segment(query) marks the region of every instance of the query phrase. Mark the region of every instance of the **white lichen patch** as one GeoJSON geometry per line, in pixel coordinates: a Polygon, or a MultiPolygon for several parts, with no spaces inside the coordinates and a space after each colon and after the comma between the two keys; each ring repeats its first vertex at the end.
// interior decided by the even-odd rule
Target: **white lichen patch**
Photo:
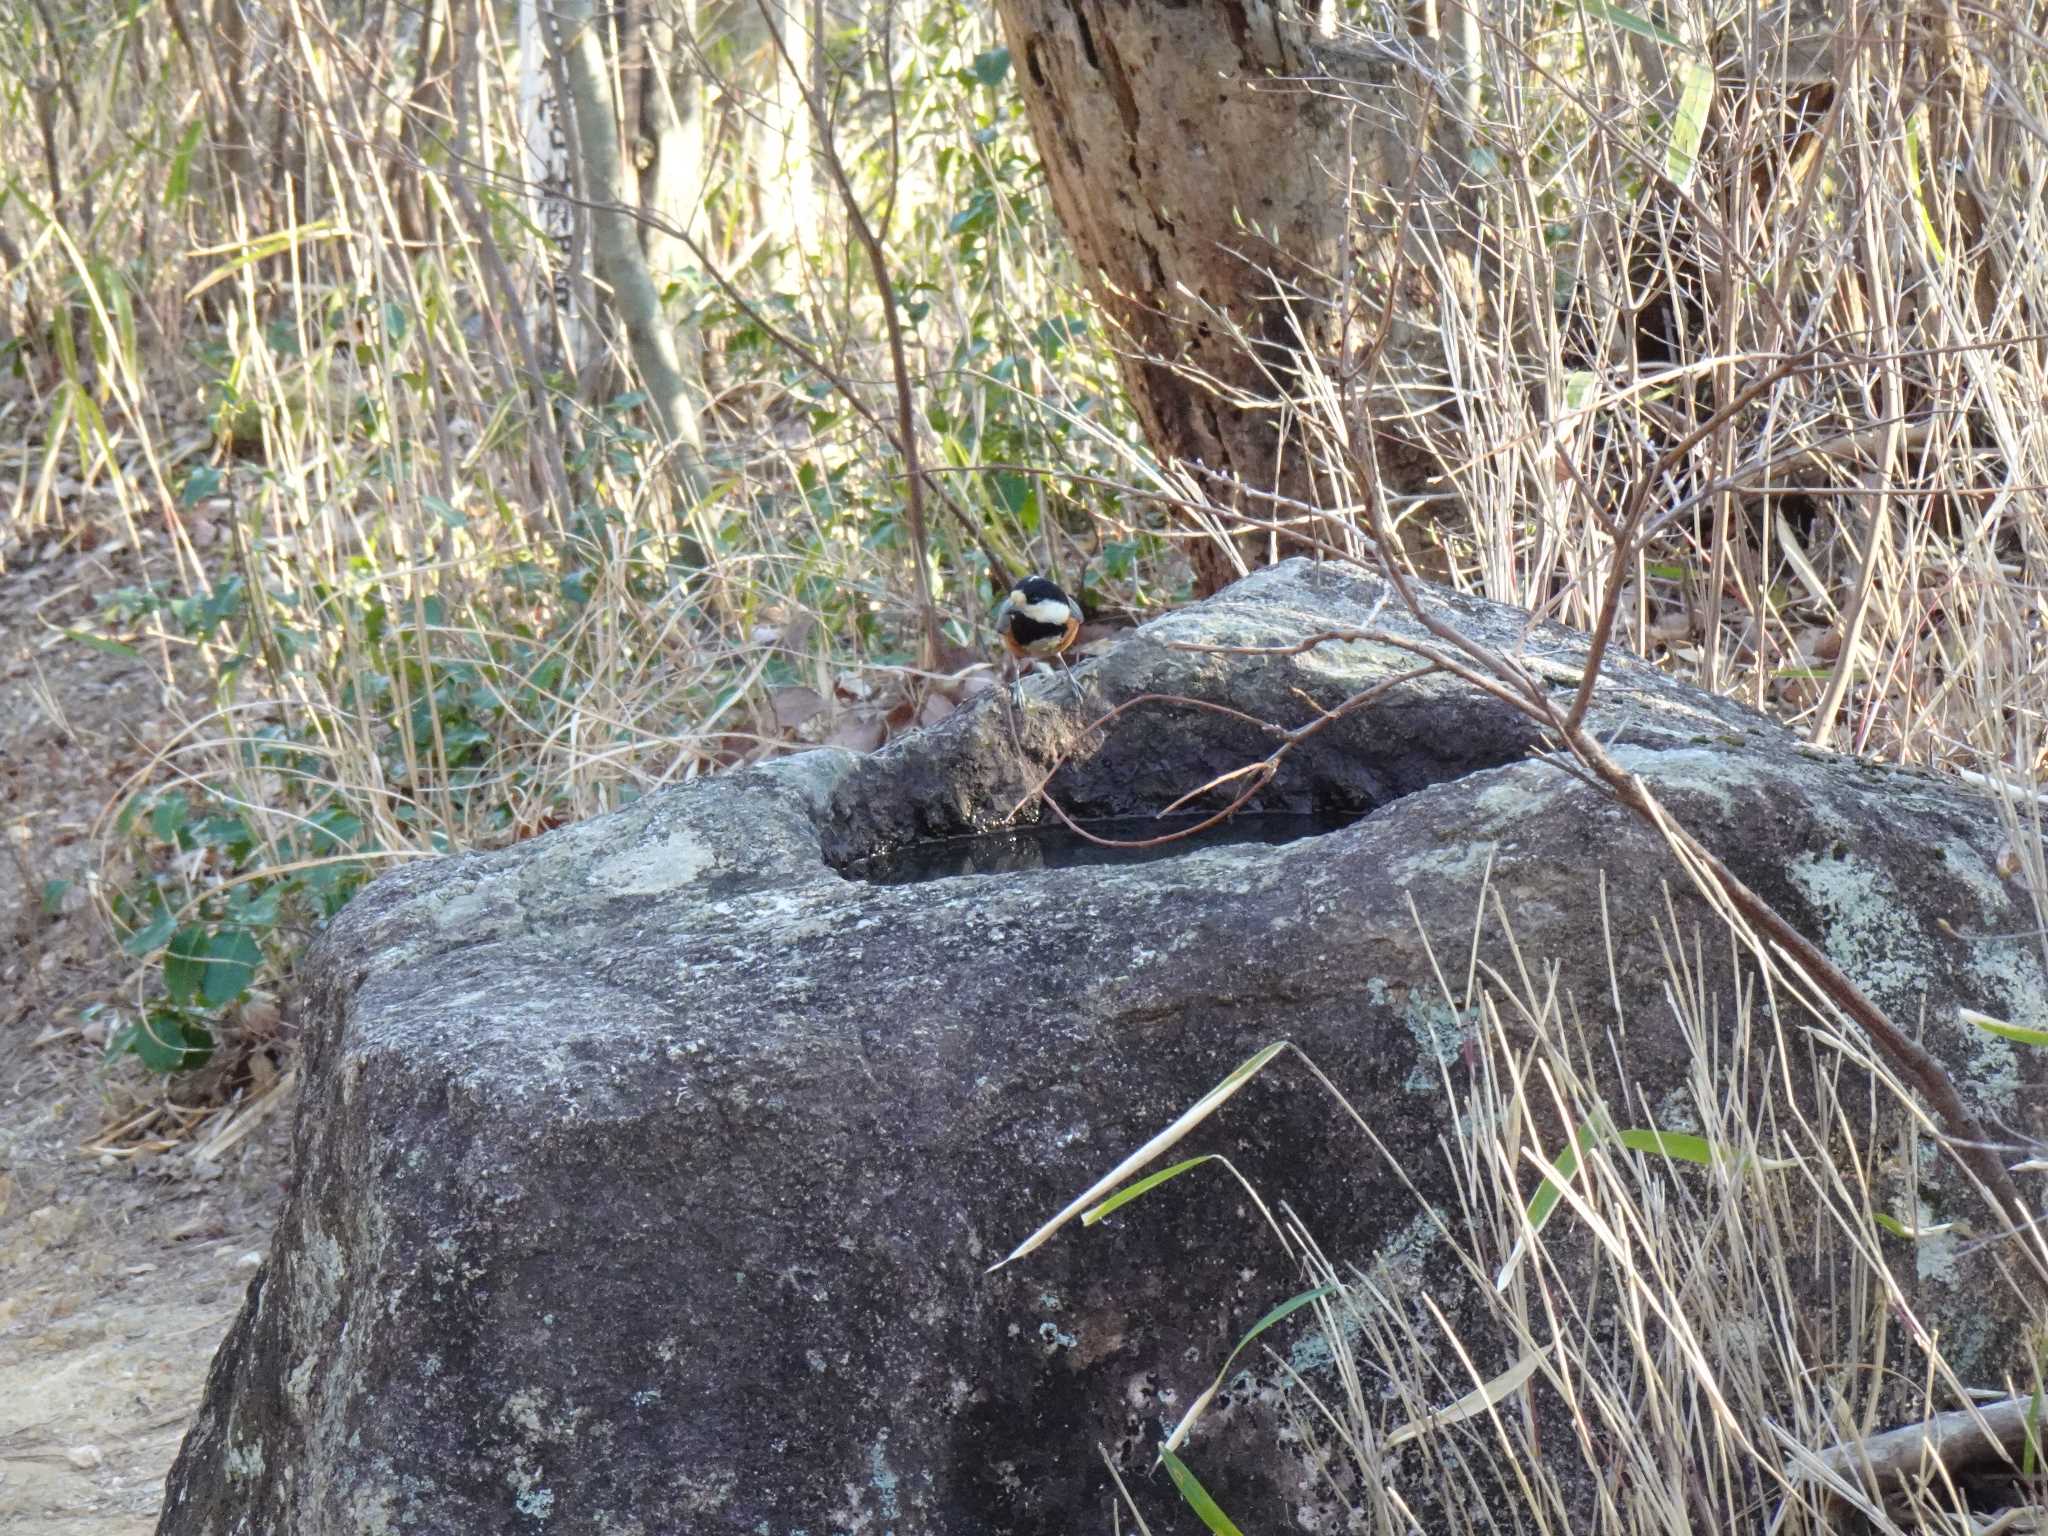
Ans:
{"type": "Polygon", "coordinates": [[[1627,767],[1651,777],[1658,783],[1713,802],[1722,815],[1735,820],[1754,814],[1759,805],[1755,793],[1762,779],[1756,761],[1722,747],[1666,748],[1652,752],[1641,749],[1621,749],[1615,755],[1627,767]]]}
{"type": "Polygon", "coordinates": [[[399,1495],[391,1486],[381,1483],[360,1484],[350,1491],[348,1498],[353,1528],[368,1536],[397,1536],[411,1525],[407,1514],[399,1510],[399,1495]]]}
{"type": "Polygon", "coordinates": [[[286,1386],[287,1394],[292,1401],[295,1413],[302,1418],[310,1416],[310,1402],[313,1382],[319,1367],[318,1353],[308,1353],[288,1375],[286,1386]]]}
{"type": "Polygon", "coordinates": [[[1803,854],[1789,862],[1787,875],[1821,916],[1824,930],[1820,940],[1831,958],[1865,989],[1888,993],[1894,1001],[1915,996],[1924,989],[1932,961],[1923,932],[1903,915],[1910,907],[1885,870],[1850,855],[1803,854]]]}
{"type": "Polygon", "coordinates": [[[1455,884],[1478,880],[1497,850],[1493,841],[1462,841],[1451,845],[1419,849],[1391,859],[1386,866],[1388,877],[1397,886],[1443,882],[1455,884]]]}
{"type": "Polygon", "coordinates": [[[839,903],[829,905],[818,900],[816,891],[799,888],[795,890],[777,889],[753,893],[731,905],[735,908],[736,932],[773,932],[779,954],[786,960],[786,947],[809,939],[827,936],[837,931],[845,914],[845,892],[829,887],[826,894],[842,898],[839,903]]]}
{"type": "Polygon", "coordinates": [[[1294,665],[1305,674],[1332,679],[1355,691],[1405,669],[1413,663],[1395,648],[1370,642],[1330,642],[1295,658],[1294,665]]]}
{"type": "Polygon", "coordinates": [[[514,1491],[516,1508],[532,1519],[544,1521],[552,1514],[555,1497],[551,1490],[542,1485],[539,1470],[519,1464],[507,1469],[504,1481],[514,1491]]]}
{"type": "Polygon", "coordinates": [[[658,841],[624,849],[596,863],[587,874],[588,885],[608,895],[655,896],[692,884],[719,865],[718,851],[688,829],[677,829],[658,841]]]}
{"type": "MultiPolygon", "coordinates": [[[[2021,1067],[2014,1042],[1986,1031],[1961,1024],[1968,1042],[1964,1070],[1965,1080],[1957,1086],[1978,1110],[2000,1118],[2010,1118],[2017,1113],[2022,1082],[2021,1067]]],[[[2034,1013],[2040,1012],[2036,997],[2034,1013]]]]}
{"type": "Polygon", "coordinates": [[[1944,872],[1975,892],[1978,897],[1978,910],[1973,916],[1977,924],[1990,924],[1996,921],[1996,915],[2008,912],[2012,907],[2004,884],[1987,859],[1969,844],[1951,837],[1940,844],[1944,872]]]}
{"type": "Polygon", "coordinates": [[[517,1392],[507,1399],[503,1411],[504,1416],[530,1437],[537,1438],[542,1434],[542,1402],[537,1394],[530,1392],[517,1392]]]}
{"type": "Polygon", "coordinates": [[[1700,1133],[1705,1129],[1699,1117],[1697,1104],[1689,1088],[1681,1086],[1672,1089],[1662,1097],[1655,1109],[1654,1128],[1662,1131],[1700,1133]]]}
{"type": "Polygon", "coordinates": [[[1381,1245],[1377,1257],[1388,1273],[1402,1280],[1415,1281],[1423,1277],[1430,1253],[1444,1240],[1443,1225],[1435,1211],[1425,1210],[1420,1212],[1398,1233],[1381,1245]]]}
{"type": "Polygon", "coordinates": [[[1403,1084],[1407,1091],[1415,1093],[1434,1093],[1442,1087],[1440,1068],[1458,1059],[1472,1036],[1472,1030],[1441,1000],[1411,1001],[1400,1017],[1417,1045],[1421,1057],[1403,1084]]]}
{"type": "Polygon", "coordinates": [[[1518,767],[1494,770],[1470,776],[1472,780],[1486,782],[1472,796],[1471,803],[1481,815],[1498,825],[1511,826],[1531,815],[1547,811],[1559,797],[1575,787],[1574,781],[1552,772],[1533,773],[1518,767]]]}
{"type": "Polygon", "coordinates": [[[258,1439],[247,1444],[237,1443],[229,1445],[225,1458],[225,1466],[230,1477],[245,1479],[261,1478],[266,1462],[261,1443],[258,1439]]]}
{"type": "Polygon", "coordinates": [[[1914,1229],[1919,1235],[1914,1243],[1915,1272],[1921,1281],[1953,1286],[1958,1278],[1958,1267],[1961,1255],[1958,1235],[1953,1225],[1946,1224],[1922,1201],[1918,1205],[1914,1229]]]}
{"type": "Polygon", "coordinates": [[[885,1519],[893,1521],[899,1518],[900,1512],[897,1492],[899,1481],[898,1476],[889,1465],[886,1456],[887,1434],[885,1430],[869,1448],[869,1463],[870,1479],[885,1519]]]}
{"type": "Polygon", "coordinates": [[[470,886],[447,888],[433,892],[421,898],[419,904],[430,917],[434,927],[447,932],[469,932],[486,923],[494,902],[492,885],[488,882],[479,882],[470,886]]]}

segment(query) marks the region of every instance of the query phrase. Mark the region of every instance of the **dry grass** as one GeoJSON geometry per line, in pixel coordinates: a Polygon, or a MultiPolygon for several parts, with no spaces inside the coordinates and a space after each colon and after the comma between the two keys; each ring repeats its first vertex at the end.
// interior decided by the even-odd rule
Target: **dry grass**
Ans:
{"type": "MultiPolygon", "coordinates": [[[[686,307],[702,344],[714,494],[695,504],[668,473],[599,313],[568,317],[598,348],[553,371],[532,292],[558,255],[535,227],[519,143],[517,50],[485,10],[411,12],[319,2],[248,10],[246,32],[187,33],[180,9],[43,6],[0,41],[0,152],[23,171],[0,206],[0,340],[15,376],[0,386],[11,445],[0,458],[7,558],[115,534],[150,553],[153,580],[108,598],[91,632],[208,678],[179,733],[102,821],[109,931],[154,958],[150,920],[252,925],[278,965],[361,872],[396,859],[501,843],[608,809],[646,790],[809,741],[868,746],[952,707],[962,683],[919,674],[912,646],[916,562],[926,559],[952,642],[972,650],[986,602],[978,549],[992,545],[1014,568],[1110,559],[1127,602],[1153,582],[1114,490],[970,472],[984,457],[1110,471],[1136,463],[1128,426],[1107,410],[1107,360],[1048,325],[1083,308],[1024,185],[1029,163],[1014,101],[971,77],[989,22],[940,9],[834,45],[835,150],[883,224],[904,290],[930,309],[910,339],[915,386],[930,415],[926,453],[955,509],[920,556],[903,527],[904,484],[882,431],[890,385],[875,302],[834,221],[777,248],[756,216],[774,57],[745,33],[706,44],[724,77],[698,221],[704,247],[686,307]],[[150,814],[171,796],[246,825],[253,848],[164,834],[150,814]],[[276,928],[226,904],[250,885],[286,892],[276,928]]],[[[136,1018],[157,990],[151,964],[132,981],[136,1018]]]]}
{"type": "MultiPolygon", "coordinates": [[[[261,931],[273,973],[366,865],[507,841],[800,740],[879,741],[958,696],[911,664],[921,561],[952,642],[977,648],[984,546],[1016,568],[1050,566],[1137,610],[1185,587],[1180,545],[1229,521],[1192,475],[1141,450],[1100,337],[1047,324],[1089,313],[1033,178],[1013,87],[974,84],[975,61],[998,44],[986,18],[937,3],[829,47],[836,148],[915,304],[910,364],[940,507],[925,551],[906,537],[880,311],[829,197],[792,249],[767,231],[759,128],[778,98],[758,40],[721,42],[698,266],[683,302],[702,348],[712,498],[686,502],[639,421],[627,362],[608,350],[551,374],[527,292],[555,258],[527,204],[515,49],[490,8],[411,9],[329,0],[195,10],[39,0],[0,36],[0,425],[1,558],[115,529],[171,575],[104,607],[95,634],[209,679],[181,734],[108,810],[101,899],[118,940],[160,915],[261,931]],[[170,790],[247,830],[246,842],[150,830],[170,790]],[[266,921],[236,898],[284,891],[266,921]]],[[[1612,585],[1632,648],[1783,717],[1821,745],[1966,773],[1998,794],[2018,871],[2048,919],[2039,780],[2048,757],[2048,434],[2048,95],[2036,33],[1984,9],[1888,6],[1821,56],[1775,11],[1721,25],[1690,2],[1657,12],[1675,44],[1614,24],[1611,8],[1499,3],[1439,38],[1348,8],[1351,46],[1397,61],[1410,96],[1366,104],[1431,125],[1416,184],[1361,197],[1349,355],[1299,385],[1295,415],[1335,505],[1367,495],[1352,448],[1361,414],[1435,467],[1436,483],[1391,496],[1427,567],[1468,590],[1585,626],[1612,585]],[[1647,545],[1626,544],[1614,513],[1640,489],[1656,512],[1647,545]],[[1689,63],[1716,80],[1705,116],[1681,112],[1689,63]],[[1386,314],[1396,321],[1371,377],[1350,374],[1386,314]],[[1715,412],[1788,361],[1798,365],[1709,431],[1715,412]]],[[[1818,1529],[1834,1500],[1881,1529],[1971,1529],[1938,1482],[1895,1509],[1816,1473],[1807,1452],[2025,1382],[1963,1382],[1899,1320],[1892,1257],[1870,1223],[1882,1192],[1856,1181],[1897,1149],[1826,1155],[1855,1115],[1827,1098],[1840,1073],[1873,1073],[1909,1125],[1908,1095],[1778,979],[1736,1020],[1686,1019],[1698,1042],[1691,1126],[1728,1154],[1701,1169],[1604,1144],[1589,1151],[1543,1239],[1527,1221],[1538,1125],[1645,1124],[1643,1108],[1600,1103],[1580,1026],[1551,998],[1495,987],[1453,1146],[1464,1203],[1443,1234],[1490,1309],[1490,1338],[1459,1341],[1380,1280],[1303,1258],[1346,1373],[1298,1386],[1303,1434],[1329,1449],[1333,1496],[1367,1529],[1559,1529],[1592,1496],[1607,1530],[1818,1529]],[[1389,1455],[1385,1437],[1534,1355],[1533,1387],[1389,1455]],[[1820,1336],[1793,1325],[1792,1277],[1824,1269],[1850,1298],[1820,1336]],[[1820,1101],[1780,1102],[1776,1061],[1806,1066],[1820,1101]],[[1501,1007],[1535,1048],[1504,1045],[1501,1007]]],[[[1278,506],[1271,517],[1372,560],[1360,521],[1278,506]]],[[[128,1006],[140,1018],[161,987],[138,964],[128,1006]]]]}
{"type": "MultiPolygon", "coordinates": [[[[1675,938],[1666,949],[1675,1026],[1691,1046],[1692,1080],[1658,1105],[1616,1102],[1602,1089],[1623,1021],[1583,1016],[1541,967],[1511,977],[1480,966],[1469,995],[1443,1001],[1476,1024],[1473,1046],[1440,1069],[1451,1113],[1442,1152],[1457,1198],[1447,1209],[1422,1196],[1423,1169],[1382,1144],[1333,1082],[1309,1068],[1357,1124],[1371,1175],[1408,1187],[1431,1234],[1415,1252],[1396,1245],[1364,1268],[1327,1257],[1274,1188],[1251,1191],[1297,1265],[1316,1329],[1256,1327],[1216,1383],[1292,1423],[1289,1457],[1320,1489],[1292,1514],[1322,1529],[1389,1532],[1987,1531],[2036,1529],[2048,1504],[2048,1466],[2009,1431],[2030,1419],[1994,1405],[2040,1393],[2048,1250],[2040,1231],[1975,1243],[1978,1295],[1956,1290],[1946,1305],[2023,1323],[1991,1353],[2037,1361],[2031,1377],[1979,1379],[1958,1373],[1951,1340],[1971,1337],[1967,1317],[1927,1318],[1919,1244],[1957,1246],[1953,1233],[1923,1228],[1918,1180],[1927,1126],[1909,1091],[1784,976],[1754,970],[1755,949],[1730,930],[1730,963],[1752,981],[1734,1018],[1698,1012],[1700,955],[1675,938]],[[1859,1448],[1883,1449],[1879,1433],[1980,1407],[2002,1424],[2009,1457],[1906,1461],[1907,1477],[1879,1476],[1859,1448]]],[[[1215,1113],[1241,1079],[1279,1057],[1271,1047],[1174,1125],[1175,1141],[1215,1113]]],[[[1205,1394],[1166,1443],[1199,1469],[1205,1394]]],[[[1089,1193],[1094,1202],[1164,1148],[1157,1141],[1089,1193]]],[[[1131,1513],[1144,1523],[1127,1478],[1117,1479],[1131,1513]]]]}
{"type": "MultiPolygon", "coordinates": [[[[631,375],[614,353],[543,382],[526,291],[551,257],[524,204],[515,47],[483,13],[409,15],[300,3],[255,16],[242,37],[181,35],[175,11],[124,19],[85,2],[17,31],[4,151],[24,168],[0,216],[17,381],[5,403],[18,444],[0,478],[16,531],[58,530],[81,501],[114,506],[129,538],[171,550],[188,597],[239,577],[242,605],[206,634],[158,609],[106,626],[134,644],[198,650],[219,686],[162,772],[223,789],[263,823],[269,865],[298,859],[272,809],[341,805],[385,856],[501,842],[798,738],[870,742],[930,713],[907,664],[917,581],[886,438],[888,366],[871,289],[825,198],[799,249],[769,249],[755,175],[774,87],[759,39],[722,43],[696,314],[718,488],[708,507],[683,505],[624,394],[631,375]],[[250,763],[257,727],[303,746],[297,764],[250,763]]],[[[1331,486],[1356,485],[1346,456],[1359,409],[1439,466],[1438,484],[1391,509],[1439,542],[1428,563],[1483,595],[1588,625],[1615,560],[1614,506],[1724,399],[1786,357],[1802,365],[1660,472],[1656,536],[1625,572],[1625,637],[1634,648],[1785,717],[1821,743],[2029,787],[2043,767],[2043,365],[2041,89],[2026,36],[1993,20],[1870,12],[1865,36],[1818,55],[1776,14],[1710,33],[1703,10],[1658,12],[1673,47],[1586,13],[1499,5],[1455,37],[1413,39],[1354,25],[1353,46],[1401,57],[1412,96],[1367,103],[1432,125],[1416,184],[1361,197],[1359,250],[1385,254],[1394,222],[1412,291],[1376,379],[1312,378],[1301,417],[1331,486]],[[1678,99],[1711,34],[1717,85],[1696,139],[1684,135],[1678,99]]],[[[1196,484],[1136,450],[1099,345],[1033,347],[1038,322],[1087,310],[1029,180],[1012,98],[948,80],[996,41],[981,22],[935,8],[863,48],[834,43],[839,156],[884,223],[897,284],[931,306],[912,347],[927,462],[964,516],[937,515],[926,560],[950,641],[975,650],[985,597],[977,540],[1019,567],[1050,563],[1137,609],[1182,584],[1176,544],[1224,521],[1196,484]]],[[[1381,299],[1369,258],[1341,300],[1369,320],[1381,299]]]]}
{"type": "MultiPolygon", "coordinates": [[[[1704,7],[1657,11],[1679,42],[1663,46],[1585,12],[1488,8],[1472,55],[1421,43],[1407,50],[1418,95],[1397,105],[1434,124],[1415,185],[1364,203],[1361,239],[1385,246],[1392,228],[1429,304],[1400,306],[1379,383],[1321,383],[1315,444],[1336,483],[1347,482],[1345,425],[1364,404],[1385,431],[1433,459],[1441,481],[1393,510],[1437,529],[1461,586],[1590,628],[1616,551],[1612,517],[1648,474],[1659,537],[1622,573],[1629,643],[1841,750],[2037,779],[2042,768],[2043,592],[2048,569],[2048,439],[2039,426],[2044,378],[2043,91],[2035,42],[2015,19],[1880,6],[1861,13],[1861,36],[1830,20],[1803,30],[1778,10],[1716,28],[1704,7]],[[1798,366],[1668,464],[1658,462],[1749,385],[1789,362],[1798,366]],[[1714,82],[1704,115],[1682,110],[1687,70],[1714,82]],[[1485,89],[1462,89],[1465,60],[1485,89]]],[[[1370,321],[1381,294],[1344,295],[1370,321]]]]}

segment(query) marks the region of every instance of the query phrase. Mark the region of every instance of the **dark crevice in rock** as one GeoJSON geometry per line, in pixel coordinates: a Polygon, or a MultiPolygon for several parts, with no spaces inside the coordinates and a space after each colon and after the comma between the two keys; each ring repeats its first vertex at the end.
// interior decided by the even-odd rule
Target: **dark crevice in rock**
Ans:
{"type": "Polygon", "coordinates": [[[1084,829],[1098,838],[1147,846],[1106,847],[1055,823],[1040,823],[1005,830],[908,845],[849,863],[838,872],[849,878],[887,886],[974,875],[1022,874],[1034,871],[1154,862],[1214,848],[1235,845],[1280,846],[1352,826],[1357,816],[1339,813],[1280,814],[1245,812],[1215,826],[1192,832],[1205,817],[1185,814],[1173,818],[1129,817],[1087,823],[1084,829]],[[1171,843],[1154,843],[1154,839],[1185,829],[1191,834],[1171,843]]]}

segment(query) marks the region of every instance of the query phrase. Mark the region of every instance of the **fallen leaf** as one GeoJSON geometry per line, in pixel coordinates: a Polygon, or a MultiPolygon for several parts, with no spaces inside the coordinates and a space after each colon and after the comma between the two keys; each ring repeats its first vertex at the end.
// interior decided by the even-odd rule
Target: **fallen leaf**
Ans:
{"type": "Polygon", "coordinates": [[[813,689],[799,685],[775,689],[770,696],[769,703],[777,727],[784,731],[794,731],[826,707],[825,699],[813,689]]]}
{"type": "Polygon", "coordinates": [[[839,747],[858,753],[872,752],[882,744],[887,733],[881,719],[850,714],[837,726],[826,740],[826,745],[839,747]]]}

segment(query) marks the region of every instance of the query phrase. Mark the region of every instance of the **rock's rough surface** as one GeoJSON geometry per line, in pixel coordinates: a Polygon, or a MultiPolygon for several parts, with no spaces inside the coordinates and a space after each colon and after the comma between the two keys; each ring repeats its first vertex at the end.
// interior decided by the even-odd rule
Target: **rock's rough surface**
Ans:
{"type": "MultiPolygon", "coordinates": [[[[680,789],[502,852],[414,866],[368,888],[323,938],[305,973],[306,1052],[292,1201],[169,1484],[163,1535],[375,1532],[1056,1532],[1107,1527],[1099,1442],[1135,1468],[1253,1319],[1300,1284],[1227,1180],[1180,1179],[1109,1229],[1069,1234],[994,1277],[986,1266],[1258,1047],[1292,1038],[1348,1089],[1427,1198],[1444,1199],[1442,1060],[1455,1061],[1470,1026],[1443,1004],[1420,932],[1462,958],[1486,887],[1500,899],[1524,957],[1551,962],[1596,1031],[1622,1004],[1625,1069],[1653,1104],[1687,1080],[1687,1050],[1669,1021],[1657,925],[1670,913],[1709,932],[1701,989],[1726,994],[1725,941],[1655,837],[1581,782],[1528,756],[1536,735],[1507,709],[1440,675],[1415,681],[1315,740],[1274,786],[1268,803],[1370,813],[1343,831],[1285,846],[1201,849],[1163,862],[883,887],[843,877],[839,866],[893,843],[995,824],[1061,749],[1078,748],[1054,792],[1087,815],[1150,809],[1272,748],[1249,724],[1183,706],[1141,706],[1093,738],[1081,729],[1107,703],[1150,692],[1205,698],[1291,726],[1413,660],[1358,643],[1280,659],[1188,654],[1171,642],[1278,643],[1369,617],[1381,589],[1361,576],[1291,561],[1139,632],[1082,672],[1087,708],[1044,679],[1019,721],[992,704],[864,761],[822,751],[680,789]]],[[[2048,1026],[2038,948],[1984,936],[2031,927],[1988,809],[1940,782],[1805,754],[1773,725],[1622,661],[1601,688],[1595,726],[1703,838],[1901,1016],[1917,1021],[1987,1116],[2026,1124],[2021,1061],[1952,1024],[1956,1003],[2048,1026]]],[[[1200,1135],[1301,1212],[1331,1252],[1359,1260],[1417,1235],[1418,1204],[1299,1075],[1259,1081],[1200,1135]]],[[[1316,1496],[1247,1413],[1202,1450],[1234,1513],[1278,1530],[1316,1496]]],[[[1582,641],[1501,610],[1439,597],[1444,613],[1570,687],[1582,641]]],[[[1927,1276],[1916,1306],[1967,1306],[1968,1273],[1927,1276]]],[[[1462,1276],[1427,1273],[1422,1282],[1453,1310],[1462,1276]]],[[[1480,954],[1514,969],[1497,925],[1480,954]]]]}

